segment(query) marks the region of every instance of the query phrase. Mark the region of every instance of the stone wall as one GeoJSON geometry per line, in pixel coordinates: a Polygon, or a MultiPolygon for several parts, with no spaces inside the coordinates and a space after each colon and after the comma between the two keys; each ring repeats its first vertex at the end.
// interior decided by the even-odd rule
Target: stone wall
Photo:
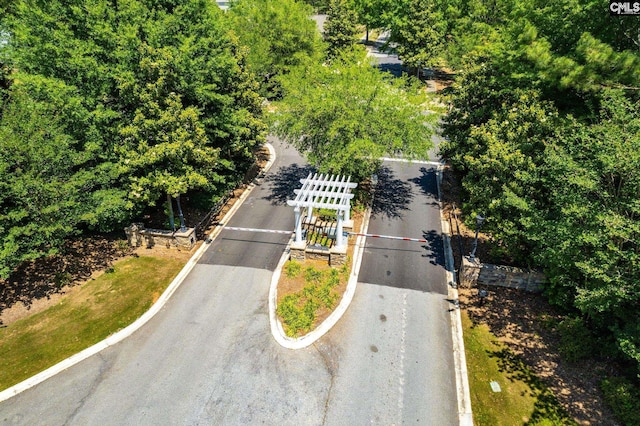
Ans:
{"type": "Polygon", "coordinates": [[[459,272],[460,276],[460,286],[469,288],[478,285],[499,286],[511,288],[521,289],[532,292],[538,292],[542,291],[546,282],[546,277],[540,272],[499,265],[485,264],[481,263],[478,258],[463,257],[462,264],[459,272]]]}
{"type": "Polygon", "coordinates": [[[344,265],[347,260],[347,247],[340,249],[309,246],[304,241],[300,244],[292,243],[290,250],[290,259],[293,260],[304,261],[305,259],[322,260],[327,261],[330,266],[337,267],[344,265]]]}
{"type": "Polygon", "coordinates": [[[135,223],[125,229],[125,233],[127,237],[128,242],[131,247],[139,247],[143,246],[150,248],[157,245],[169,248],[177,248],[191,250],[196,244],[195,228],[188,228],[184,231],[173,231],[154,229],[147,229],[141,224],[135,223]]]}

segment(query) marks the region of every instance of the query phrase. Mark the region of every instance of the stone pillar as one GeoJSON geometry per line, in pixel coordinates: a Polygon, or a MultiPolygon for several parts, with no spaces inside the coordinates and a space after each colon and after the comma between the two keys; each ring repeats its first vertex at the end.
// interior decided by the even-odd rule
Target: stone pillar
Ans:
{"type": "Polygon", "coordinates": [[[468,256],[463,256],[461,265],[459,273],[460,275],[460,286],[466,288],[470,288],[474,287],[477,282],[480,272],[482,268],[482,264],[477,257],[472,258],[468,256]]]}
{"type": "Polygon", "coordinates": [[[306,242],[301,243],[303,244],[297,244],[293,243],[290,249],[290,259],[293,260],[304,261],[306,258],[306,242]]]}
{"type": "Polygon", "coordinates": [[[329,263],[331,267],[339,267],[343,265],[347,262],[347,249],[346,245],[341,248],[336,246],[330,249],[329,259],[329,263]]]}
{"type": "Polygon", "coordinates": [[[195,228],[187,228],[183,231],[176,231],[173,235],[175,242],[178,247],[186,248],[187,250],[191,250],[195,245],[196,241],[195,232],[195,228]]]}
{"type": "Polygon", "coordinates": [[[124,228],[125,234],[127,238],[130,247],[141,247],[143,240],[143,236],[141,233],[145,229],[142,223],[133,223],[128,227],[124,228]]]}

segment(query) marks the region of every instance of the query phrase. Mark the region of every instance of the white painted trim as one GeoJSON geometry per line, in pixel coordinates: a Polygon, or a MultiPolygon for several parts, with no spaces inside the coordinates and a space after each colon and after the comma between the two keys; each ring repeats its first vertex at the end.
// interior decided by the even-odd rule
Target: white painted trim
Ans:
{"type": "Polygon", "coordinates": [[[445,163],[427,160],[412,160],[400,158],[385,157],[381,157],[380,160],[384,161],[393,162],[413,163],[414,164],[425,164],[437,166],[441,166],[445,163]]]}
{"type": "Polygon", "coordinates": [[[446,268],[446,277],[448,289],[448,298],[455,303],[454,308],[450,310],[451,329],[452,335],[454,364],[458,405],[459,424],[462,426],[473,426],[473,420],[467,367],[459,305],[459,299],[454,272],[454,266],[450,234],[449,224],[444,217],[442,207],[441,186],[443,169],[444,165],[440,164],[437,171],[438,202],[439,206],[444,246],[446,268]]]}
{"type": "MultiPolygon", "coordinates": [[[[291,240],[289,243],[272,277],[271,285],[269,295],[269,314],[271,330],[274,339],[282,346],[289,349],[301,349],[309,346],[314,343],[331,329],[345,313],[353,298],[357,287],[358,276],[364,250],[365,236],[358,236],[354,251],[353,267],[349,279],[346,290],[337,308],[315,329],[306,335],[299,338],[291,338],[286,335],[281,324],[276,315],[277,291],[277,287],[280,276],[285,263],[289,259],[291,240]]],[[[362,227],[365,234],[367,232],[371,211],[369,207],[365,213],[362,227]]]]}

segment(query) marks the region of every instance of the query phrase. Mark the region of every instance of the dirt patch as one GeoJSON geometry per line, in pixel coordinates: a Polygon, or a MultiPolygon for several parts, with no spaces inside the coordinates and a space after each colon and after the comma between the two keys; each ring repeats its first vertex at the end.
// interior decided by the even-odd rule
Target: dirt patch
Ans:
{"type": "MultiPolygon", "coordinates": [[[[603,377],[617,373],[617,365],[606,360],[589,359],[572,364],[563,360],[559,353],[560,335],[554,326],[564,318],[563,314],[548,303],[542,295],[508,288],[483,286],[472,289],[459,288],[460,308],[466,310],[473,323],[487,325],[492,333],[529,367],[553,393],[565,410],[581,425],[616,425],[611,412],[604,403],[598,384],[603,377]],[[487,290],[488,296],[482,299],[477,295],[480,289],[487,290]]],[[[449,168],[444,169],[442,189],[444,217],[451,223],[452,245],[457,270],[462,255],[469,255],[475,236],[475,231],[464,226],[464,212],[460,209],[462,192],[459,183],[449,168]]],[[[501,263],[499,259],[493,259],[488,236],[480,232],[476,256],[482,260],[489,259],[491,263],[501,263]]],[[[504,259],[503,264],[509,264],[510,259],[504,259]]]]}

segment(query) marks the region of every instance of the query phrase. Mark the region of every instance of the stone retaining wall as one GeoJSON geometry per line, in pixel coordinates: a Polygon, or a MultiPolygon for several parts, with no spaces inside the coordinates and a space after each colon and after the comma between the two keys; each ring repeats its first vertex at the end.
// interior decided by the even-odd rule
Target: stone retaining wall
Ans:
{"type": "Polygon", "coordinates": [[[163,246],[167,248],[177,248],[191,250],[196,244],[195,228],[188,228],[184,231],[173,231],[154,229],[147,229],[141,224],[135,223],[125,229],[125,233],[127,237],[128,242],[131,247],[139,247],[144,244],[148,249],[156,245],[163,246]]]}
{"type": "Polygon", "coordinates": [[[293,243],[290,248],[290,259],[293,260],[303,261],[307,259],[324,260],[328,262],[331,267],[339,267],[345,264],[347,260],[347,250],[345,246],[343,249],[330,248],[315,248],[312,246],[308,246],[304,241],[300,244],[293,243]]]}
{"type": "Polygon", "coordinates": [[[477,258],[463,257],[461,267],[459,272],[460,278],[460,286],[469,288],[478,285],[499,286],[511,288],[521,289],[532,292],[538,292],[542,291],[546,282],[546,277],[540,272],[499,265],[485,264],[481,263],[477,258]]]}

